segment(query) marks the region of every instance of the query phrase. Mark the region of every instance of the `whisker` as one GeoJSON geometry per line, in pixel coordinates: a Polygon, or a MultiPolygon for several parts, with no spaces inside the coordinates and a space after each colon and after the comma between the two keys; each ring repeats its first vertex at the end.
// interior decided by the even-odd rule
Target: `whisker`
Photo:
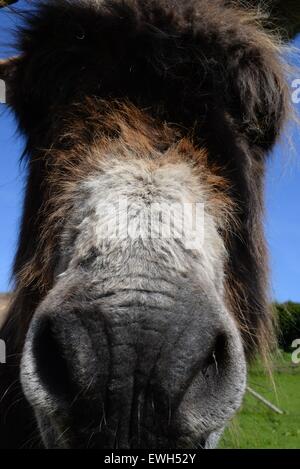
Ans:
{"type": "Polygon", "coordinates": [[[2,402],[7,395],[8,393],[15,384],[19,382],[19,379],[17,379],[11,383],[7,388],[3,394],[0,400],[0,404],[2,402]]]}

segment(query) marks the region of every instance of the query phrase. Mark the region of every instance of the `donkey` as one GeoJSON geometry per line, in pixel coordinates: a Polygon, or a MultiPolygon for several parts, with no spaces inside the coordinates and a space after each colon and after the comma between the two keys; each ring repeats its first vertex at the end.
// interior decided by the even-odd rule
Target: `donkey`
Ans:
{"type": "Polygon", "coordinates": [[[222,0],[51,0],[33,3],[32,12],[24,14],[17,36],[18,55],[0,64],[0,78],[6,81],[8,103],[14,112],[27,145],[24,151],[28,172],[21,230],[14,267],[15,293],[1,335],[7,346],[7,364],[0,367],[0,445],[4,448],[40,447],[54,448],[215,448],[224,428],[239,407],[245,390],[247,361],[258,350],[265,354],[272,337],[272,319],[268,309],[267,256],[263,230],[263,189],[266,158],[284,126],[289,106],[279,43],[261,28],[256,14],[222,0]],[[182,231],[183,206],[202,207],[202,224],[187,223],[182,231]],[[156,206],[151,226],[156,236],[149,236],[149,217],[156,206]],[[161,234],[170,228],[168,237],[161,234]]]}

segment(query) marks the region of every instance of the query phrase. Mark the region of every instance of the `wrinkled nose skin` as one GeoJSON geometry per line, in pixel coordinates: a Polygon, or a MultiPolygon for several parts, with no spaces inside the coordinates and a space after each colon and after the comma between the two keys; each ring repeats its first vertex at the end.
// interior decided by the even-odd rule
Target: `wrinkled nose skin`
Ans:
{"type": "Polygon", "coordinates": [[[226,424],[240,405],[245,388],[246,367],[240,336],[233,320],[216,296],[208,295],[187,283],[177,287],[165,298],[159,298],[155,292],[136,293],[133,300],[123,293],[85,298],[83,294],[68,301],[57,301],[57,292],[51,292],[36,312],[28,333],[22,360],[21,379],[24,393],[34,409],[45,448],[209,448],[215,446],[226,424]]]}

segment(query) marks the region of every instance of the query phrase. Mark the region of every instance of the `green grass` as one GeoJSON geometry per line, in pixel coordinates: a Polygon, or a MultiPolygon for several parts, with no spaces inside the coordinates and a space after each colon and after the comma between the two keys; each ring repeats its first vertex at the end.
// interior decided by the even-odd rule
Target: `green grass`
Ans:
{"type": "Polygon", "coordinates": [[[248,381],[249,386],[285,412],[283,416],[273,412],[247,392],[242,407],[225,432],[220,445],[221,448],[300,448],[300,365],[293,365],[291,359],[291,355],[287,353],[280,353],[275,359],[273,378],[275,383],[275,390],[269,375],[268,377],[259,363],[253,364],[249,372],[248,381]]]}

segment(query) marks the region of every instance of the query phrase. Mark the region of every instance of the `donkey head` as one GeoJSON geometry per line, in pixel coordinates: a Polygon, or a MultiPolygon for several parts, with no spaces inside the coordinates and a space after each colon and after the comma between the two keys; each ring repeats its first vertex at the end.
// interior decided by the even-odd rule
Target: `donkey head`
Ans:
{"type": "Polygon", "coordinates": [[[271,321],[267,308],[265,247],[261,221],[264,161],[282,127],[287,105],[278,47],[258,26],[255,16],[217,1],[174,2],[164,1],[58,1],[41,2],[19,31],[19,56],[0,65],[0,76],[7,80],[8,100],[27,139],[28,179],[19,246],[15,262],[16,294],[4,332],[16,350],[23,350],[20,366],[22,389],[34,413],[45,447],[212,447],[241,402],[245,387],[245,355],[267,345],[271,321]]]}

